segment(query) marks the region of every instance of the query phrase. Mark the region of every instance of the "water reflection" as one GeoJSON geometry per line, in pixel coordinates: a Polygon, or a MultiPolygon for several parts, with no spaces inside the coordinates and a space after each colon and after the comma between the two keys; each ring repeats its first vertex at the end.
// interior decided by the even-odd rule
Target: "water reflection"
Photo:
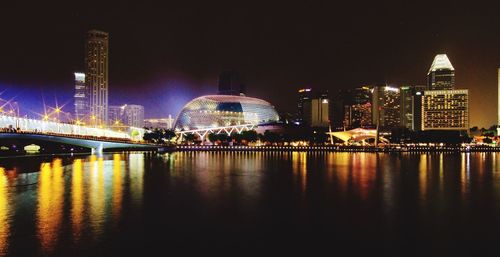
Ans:
{"type": "Polygon", "coordinates": [[[51,252],[56,244],[63,215],[63,196],[64,192],[63,171],[61,159],[54,159],[52,163],[42,163],[40,170],[38,192],[38,206],[37,215],[38,235],[42,249],[47,252],[51,252]]]}
{"type": "Polygon", "coordinates": [[[77,159],[73,161],[72,182],[71,205],[72,203],[71,214],[72,224],[74,240],[77,241],[80,239],[81,234],[83,225],[84,211],[84,196],[83,173],[83,164],[81,159],[77,159]]]}
{"type": "Polygon", "coordinates": [[[10,226],[8,222],[9,208],[8,182],[6,172],[4,168],[0,167],[0,256],[5,255],[8,246],[8,242],[9,232],[10,226]]]}
{"type": "MultiPolygon", "coordinates": [[[[403,154],[397,155],[370,153],[285,152],[180,152],[162,155],[135,153],[81,157],[73,157],[37,160],[37,167],[24,166],[24,160],[9,166],[0,163],[0,255],[24,247],[27,235],[34,235],[36,254],[40,248],[45,255],[58,255],[61,249],[70,251],[91,249],[91,253],[99,252],[95,247],[120,247],[118,242],[131,242],[130,238],[139,240],[138,245],[146,245],[141,236],[150,237],[147,225],[154,226],[154,231],[166,231],[165,237],[179,235],[184,239],[201,231],[227,230],[237,237],[239,232],[258,227],[251,236],[259,235],[273,224],[293,225],[295,229],[308,232],[312,223],[324,226],[334,234],[338,228],[356,232],[374,229],[398,234],[400,224],[409,221],[438,227],[459,210],[462,217],[481,208],[492,216],[500,213],[500,192],[500,170],[496,153],[428,154],[403,154]],[[133,235],[121,235],[130,231],[139,232],[133,235]],[[359,226],[348,227],[356,222],[359,226]]],[[[418,234],[413,225],[404,224],[410,233],[418,234]]],[[[218,239],[203,237],[209,244],[218,239]]],[[[432,236],[431,232],[419,237],[432,236]]],[[[475,222],[480,219],[467,219],[475,222]]]]}
{"type": "Polygon", "coordinates": [[[120,215],[122,207],[123,191],[123,178],[122,169],[121,158],[120,154],[114,154],[113,157],[113,175],[112,179],[113,199],[113,204],[112,211],[113,219],[116,223],[120,215]]]}

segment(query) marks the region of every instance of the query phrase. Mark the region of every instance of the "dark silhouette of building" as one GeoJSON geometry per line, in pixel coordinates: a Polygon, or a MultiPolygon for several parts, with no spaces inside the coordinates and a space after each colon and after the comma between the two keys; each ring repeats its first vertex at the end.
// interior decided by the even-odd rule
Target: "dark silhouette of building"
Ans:
{"type": "Polygon", "coordinates": [[[219,94],[224,95],[244,95],[245,93],[245,85],[244,85],[241,77],[237,72],[233,71],[224,71],[219,75],[218,82],[218,88],[219,94]]]}

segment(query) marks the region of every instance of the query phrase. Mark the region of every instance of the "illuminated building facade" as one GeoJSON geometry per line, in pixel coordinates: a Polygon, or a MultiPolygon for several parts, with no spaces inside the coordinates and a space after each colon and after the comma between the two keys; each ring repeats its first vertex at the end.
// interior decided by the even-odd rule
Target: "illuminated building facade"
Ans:
{"type": "Polygon", "coordinates": [[[175,130],[182,131],[201,129],[205,129],[247,124],[262,125],[270,123],[274,123],[279,121],[279,116],[273,106],[268,102],[260,99],[244,96],[222,95],[206,95],[194,99],[185,105],[177,117],[175,124],[175,130]]]}
{"type": "Polygon", "coordinates": [[[144,122],[144,126],[150,128],[158,128],[169,129],[173,129],[173,124],[174,120],[170,114],[168,117],[169,118],[159,118],[145,119],[144,122]]]}
{"type": "Polygon", "coordinates": [[[498,89],[497,93],[498,101],[498,120],[497,135],[500,135],[500,67],[498,70],[498,89]]]}
{"type": "Polygon", "coordinates": [[[469,104],[468,89],[461,89],[459,90],[439,90],[425,91],[422,100],[422,130],[468,130],[469,126],[469,104]]]}
{"type": "Polygon", "coordinates": [[[75,119],[76,119],[78,123],[84,121],[87,117],[88,119],[88,105],[87,88],[85,82],[85,74],[76,72],[74,73],[75,79],[75,92],[74,97],[75,115],[75,119]]]}
{"type": "Polygon", "coordinates": [[[144,127],[144,107],[141,105],[126,105],[122,108],[124,109],[123,116],[123,120],[125,124],[132,127],[136,127],[140,128],[144,127]]]}
{"type": "Polygon", "coordinates": [[[109,124],[107,125],[116,125],[123,124],[123,120],[124,108],[123,106],[110,105],[108,108],[108,118],[109,124]]]}
{"type": "Polygon", "coordinates": [[[337,116],[342,117],[342,127],[343,129],[368,127],[372,126],[372,112],[371,93],[371,89],[367,86],[363,86],[348,91],[343,93],[339,101],[343,102],[342,107],[344,112],[340,113],[336,110],[337,116]]]}
{"type": "Polygon", "coordinates": [[[108,122],[108,60],[109,38],[108,33],[96,30],[92,30],[88,32],[85,47],[85,81],[88,92],[89,112],[91,125],[106,125],[108,122]]]}
{"type": "Polygon", "coordinates": [[[449,90],[454,89],[455,83],[455,72],[454,68],[451,63],[446,54],[439,54],[435,56],[435,57],[428,72],[427,77],[427,84],[428,82],[427,89],[430,90],[449,90]]]}
{"type": "Polygon", "coordinates": [[[372,121],[374,125],[379,124],[380,129],[389,129],[400,127],[401,121],[400,106],[401,102],[400,98],[401,96],[399,88],[385,85],[376,85],[372,90],[372,121]]]}

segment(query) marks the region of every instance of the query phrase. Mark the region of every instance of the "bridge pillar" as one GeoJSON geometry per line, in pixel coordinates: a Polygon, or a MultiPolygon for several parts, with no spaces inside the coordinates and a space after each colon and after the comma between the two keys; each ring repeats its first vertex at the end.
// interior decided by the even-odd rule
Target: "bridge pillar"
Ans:
{"type": "Polygon", "coordinates": [[[103,152],[103,144],[101,143],[100,142],[98,146],[91,149],[91,154],[102,154],[103,152]]]}

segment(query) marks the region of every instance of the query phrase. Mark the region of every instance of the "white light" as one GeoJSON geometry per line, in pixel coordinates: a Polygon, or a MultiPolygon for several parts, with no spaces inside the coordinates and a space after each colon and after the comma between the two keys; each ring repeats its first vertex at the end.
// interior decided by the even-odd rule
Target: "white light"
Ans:
{"type": "Polygon", "coordinates": [[[399,88],[387,86],[383,89],[386,91],[399,92],[399,88]]]}

